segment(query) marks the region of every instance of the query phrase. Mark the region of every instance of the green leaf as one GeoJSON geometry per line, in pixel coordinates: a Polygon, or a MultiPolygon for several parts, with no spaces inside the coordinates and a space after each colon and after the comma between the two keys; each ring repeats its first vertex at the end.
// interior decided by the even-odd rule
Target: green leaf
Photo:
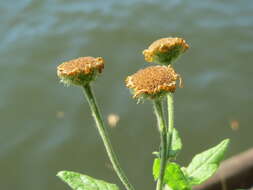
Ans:
{"type": "Polygon", "coordinates": [[[182,142],[180,137],[179,136],[178,131],[174,128],[173,127],[172,141],[171,146],[171,150],[169,150],[169,157],[171,157],[175,158],[178,154],[182,148],[182,142]]]}
{"type": "Polygon", "coordinates": [[[65,182],[74,190],[119,190],[119,189],[115,184],[111,184],[104,181],[95,179],[86,175],[84,175],[79,173],[68,171],[61,171],[56,175],[60,178],[65,182]]]}
{"type": "Polygon", "coordinates": [[[199,154],[196,155],[186,169],[187,176],[190,184],[193,185],[197,185],[202,183],[212,176],[218,168],[220,163],[223,159],[229,143],[229,139],[226,139],[216,146],[199,154]]]}
{"type": "Polygon", "coordinates": [[[160,168],[160,159],[159,158],[155,158],[154,160],[153,167],[153,175],[155,180],[157,180],[159,176],[160,168]]]}
{"type": "MultiPolygon", "coordinates": [[[[186,177],[185,178],[184,174],[180,168],[181,167],[177,164],[173,162],[169,162],[171,163],[168,163],[165,170],[164,179],[165,184],[167,184],[171,189],[176,190],[190,190],[191,188],[186,177]]],[[[160,159],[156,158],[154,161],[153,168],[153,175],[155,180],[157,180],[159,176],[160,168],[160,159]]]]}
{"type": "Polygon", "coordinates": [[[181,169],[179,165],[173,162],[169,162],[171,163],[167,164],[165,171],[164,180],[165,182],[171,189],[176,190],[190,190],[191,188],[186,177],[185,178],[184,174],[181,169]]]}

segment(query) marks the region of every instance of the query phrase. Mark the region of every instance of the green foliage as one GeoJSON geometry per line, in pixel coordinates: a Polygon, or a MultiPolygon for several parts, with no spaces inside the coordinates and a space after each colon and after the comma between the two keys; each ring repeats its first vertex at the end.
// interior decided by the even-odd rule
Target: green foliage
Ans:
{"type": "MultiPolygon", "coordinates": [[[[212,176],[219,167],[220,163],[223,159],[229,143],[229,139],[226,139],[216,146],[199,154],[194,157],[192,161],[186,169],[180,169],[179,165],[173,162],[170,162],[166,165],[164,177],[164,181],[171,189],[176,190],[186,190],[191,189],[192,185],[197,185],[202,183],[212,176]]],[[[157,180],[159,176],[160,168],[160,158],[155,158],[153,166],[153,175],[155,180],[157,180]]],[[[176,138],[173,138],[173,142],[174,141],[180,141],[176,138]]],[[[180,150],[182,146],[177,146],[174,147],[181,147],[176,150],[180,150]]],[[[176,142],[173,144],[177,144],[176,142]]]]}
{"type": "Polygon", "coordinates": [[[95,179],[86,175],[84,175],[79,173],[68,171],[61,171],[56,175],[60,178],[65,182],[74,190],[119,190],[119,189],[115,184],[111,184],[104,181],[95,179]]]}
{"type": "Polygon", "coordinates": [[[169,150],[169,157],[175,158],[181,150],[182,148],[182,142],[180,137],[179,136],[178,132],[174,127],[173,129],[173,133],[172,137],[171,150],[169,150]]]}
{"type": "Polygon", "coordinates": [[[181,167],[177,164],[173,162],[169,162],[171,163],[167,164],[164,177],[164,180],[167,185],[174,190],[190,190],[191,188],[186,177],[185,178],[184,174],[180,168],[181,167]]]}
{"type": "MultiPolygon", "coordinates": [[[[173,162],[170,162],[166,165],[164,179],[165,184],[169,186],[171,189],[176,190],[190,190],[191,188],[190,183],[189,185],[188,180],[185,176],[179,165],[173,162]]],[[[153,175],[155,180],[157,180],[159,176],[160,166],[160,159],[156,158],[154,161],[153,168],[153,175]]]]}
{"type": "Polygon", "coordinates": [[[154,160],[153,167],[153,171],[152,169],[153,173],[153,176],[155,180],[157,180],[159,176],[160,166],[160,159],[159,158],[155,158],[154,160]]]}
{"type": "Polygon", "coordinates": [[[186,169],[186,173],[188,178],[191,185],[197,185],[202,183],[206,180],[213,175],[218,168],[220,163],[223,159],[229,143],[229,139],[226,139],[216,146],[199,154],[196,155],[186,169]]]}

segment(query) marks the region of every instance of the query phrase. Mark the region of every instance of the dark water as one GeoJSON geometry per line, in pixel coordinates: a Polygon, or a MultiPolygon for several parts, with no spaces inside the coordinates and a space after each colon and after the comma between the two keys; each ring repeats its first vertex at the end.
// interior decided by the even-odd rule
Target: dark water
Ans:
{"type": "Polygon", "coordinates": [[[56,66],[66,60],[87,55],[104,57],[106,61],[106,68],[94,87],[104,114],[116,113],[121,117],[117,128],[110,129],[113,144],[130,179],[138,189],[154,189],[154,183],[151,175],[152,151],[157,150],[159,139],[155,126],[156,122],[149,102],[137,105],[130,95],[123,82],[126,76],[146,66],[141,53],[152,41],[160,37],[173,36],[184,37],[192,48],[179,59],[175,69],[184,77],[185,88],[178,90],[175,96],[176,125],[183,139],[184,148],[179,158],[180,163],[187,164],[194,154],[216,144],[224,138],[232,138],[228,157],[252,147],[252,119],[253,93],[252,83],[253,65],[253,0],[216,0],[208,1],[198,0],[192,1],[174,0],[170,1],[132,0],[124,1],[110,0],[106,1],[28,0],[0,0],[0,85],[1,89],[0,108],[1,127],[0,136],[0,190],[43,190],[70,189],[54,175],[60,170],[66,169],[81,172],[97,178],[120,184],[111,168],[90,114],[87,103],[83,101],[81,90],[76,87],[65,88],[58,81],[56,74],[56,66]]]}

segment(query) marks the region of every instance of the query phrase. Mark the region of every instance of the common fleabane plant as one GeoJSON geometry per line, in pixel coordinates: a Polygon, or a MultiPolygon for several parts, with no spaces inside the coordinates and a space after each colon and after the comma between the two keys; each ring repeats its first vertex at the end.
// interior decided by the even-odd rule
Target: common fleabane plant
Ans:
{"type": "MultiPolygon", "coordinates": [[[[176,91],[177,85],[177,81],[179,81],[179,87],[182,87],[182,77],[176,72],[172,66],[173,61],[190,47],[182,38],[162,38],[152,43],[149,48],[143,51],[146,62],[154,62],[160,65],[145,68],[126,78],[126,86],[130,89],[133,94],[133,98],[139,100],[148,99],[152,101],[158,125],[158,130],[160,134],[161,143],[158,152],[153,153],[156,157],[153,164],[153,175],[156,182],[156,190],[170,189],[175,190],[191,190],[192,186],[201,184],[214,174],[218,168],[220,163],[223,159],[229,143],[229,139],[224,140],[217,145],[195,156],[187,167],[181,167],[176,161],[177,156],[182,148],[182,143],[178,132],[174,126],[174,104],[173,95],[176,91]],[[165,119],[164,110],[164,100],[167,96],[167,107],[168,119],[165,119]]],[[[117,157],[112,147],[107,130],[105,126],[93,92],[90,85],[102,71],[104,67],[104,62],[103,58],[86,57],[82,57],[64,63],[58,66],[57,73],[62,82],[68,85],[72,84],[81,86],[89,105],[98,130],[105,146],[106,151],[114,169],[119,178],[127,190],[135,190],[133,186],[129,181],[120,165],[117,157]]],[[[57,175],[74,190],[119,190],[118,186],[101,180],[95,179],[89,176],[70,171],[60,171],[57,175]]]]}

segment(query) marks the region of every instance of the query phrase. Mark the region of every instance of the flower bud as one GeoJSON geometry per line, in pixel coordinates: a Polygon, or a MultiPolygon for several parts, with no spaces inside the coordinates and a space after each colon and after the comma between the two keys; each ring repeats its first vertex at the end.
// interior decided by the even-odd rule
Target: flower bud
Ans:
{"type": "Polygon", "coordinates": [[[61,81],[62,82],[68,85],[70,84],[79,85],[85,85],[90,82],[94,80],[99,73],[101,73],[104,67],[104,62],[103,58],[99,57],[96,58],[92,57],[79,57],[81,58],[74,59],[63,63],[57,67],[57,74],[61,81]]]}
{"type": "Polygon", "coordinates": [[[178,57],[189,48],[189,46],[185,41],[184,39],[180,38],[175,38],[169,37],[171,38],[162,38],[153,42],[147,49],[143,51],[144,57],[147,62],[153,62],[164,65],[168,65],[172,63],[172,61],[176,59],[178,57]]]}
{"type": "Polygon", "coordinates": [[[151,66],[141,70],[132,75],[127,77],[125,83],[126,81],[126,86],[132,90],[133,94],[133,98],[149,98],[153,99],[155,98],[159,98],[168,93],[172,93],[175,92],[176,88],[176,81],[179,80],[180,82],[180,87],[181,85],[181,79],[180,75],[176,73],[174,69],[169,65],[170,66],[151,66]]]}

